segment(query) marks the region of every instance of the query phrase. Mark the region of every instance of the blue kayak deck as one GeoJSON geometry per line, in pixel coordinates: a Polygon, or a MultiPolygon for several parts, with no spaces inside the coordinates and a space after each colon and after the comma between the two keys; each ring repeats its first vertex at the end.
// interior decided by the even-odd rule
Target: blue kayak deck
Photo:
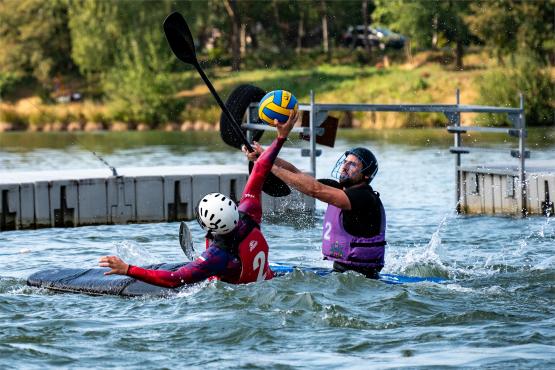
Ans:
{"type": "MultiPolygon", "coordinates": [[[[446,279],[438,277],[420,277],[401,275],[380,273],[378,280],[388,284],[394,284],[415,283],[426,282],[441,283],[446,281],[446,279]]],[[[279,263],[272,263],[270,266],[272,270],[278,277],[286,274],[291,273],[295,270],[300,270],[304,272],[310,272],[322,276],[324,276],[332,273],[334,271],[328,268],[318,267],[292,266],[279,263]]]]}

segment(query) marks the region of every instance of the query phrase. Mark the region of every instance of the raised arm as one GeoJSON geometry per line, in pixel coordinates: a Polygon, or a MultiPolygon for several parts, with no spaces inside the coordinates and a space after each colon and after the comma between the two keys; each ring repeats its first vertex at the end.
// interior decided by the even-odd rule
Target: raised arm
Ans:
{"type": "MultiPolygon", "coordinates": [[[[253,142],[254,152],[250,153],[244,150],[247,157],[250,161],[256,161],[262,154],[265,150],[262,147],[258,142],[253,142]]],[[[289,162],[279,157],[277,157],[274,162],[274,165],[284,168],[294,173],[302,172],[289,162]]]]}
{"type": "Polygon", "coordinates": [[[351,210],[351,203],[344,190],[323,184],[310,175],[300,172],[296,173],[274,165],[271,172],[273,173],[287,184],[304,194],[308,195],[328,204],[330,204],[344,210],[351,210]]]}
{"type": "Polygon", "coordinates": [[[239,210],[249,215],[255,222],[260,223],[262,214],[261,203],[261,193],[264,182],[273,165],[282,146],[298,118],[298,113],[292,110],[290,116],[286,123],[281,124],[276,121],[276,126],[278,133],[277,137],[272,143],[268,149],[263,152],[255,163],[254,167],[245,186],[239,206],[239,210]]]}

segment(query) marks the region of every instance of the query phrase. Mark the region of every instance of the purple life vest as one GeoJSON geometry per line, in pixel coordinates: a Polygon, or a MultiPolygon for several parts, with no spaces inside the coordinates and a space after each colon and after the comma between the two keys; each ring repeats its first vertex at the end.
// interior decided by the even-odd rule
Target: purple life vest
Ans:
{"type": "Polygon", "coordinates": [[[322,241],[322,252],[325,259],[339,262],[348,266],[352,266],[374,268],[381,268],[384,266],[386,218],[383,206],[380,201],[381,222],[380,233],[372,237],[358,237],[350,234],[344,230],[342,218],[343,213],[341,209],[332,205],[328,205],[324,219],[324,223],[322,241]]]}

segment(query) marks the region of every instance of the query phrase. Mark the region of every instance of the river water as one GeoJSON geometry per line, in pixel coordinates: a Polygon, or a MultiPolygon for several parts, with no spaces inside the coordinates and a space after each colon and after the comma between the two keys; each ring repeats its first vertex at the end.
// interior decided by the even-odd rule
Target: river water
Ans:
{"type": "MultiPolygon", "coordinates": [[[[100,255],[120,253],[133,263],[177,262],[185,260],[177,241],[178,223],[103,226],[6,232],[0,235],[0,368],[168,368],[237,369],[342,368],[355,369],[412,367],[555,368],[555,219],[543,217],[496,217],[455,215],[454,158],[447,150],[453,139],[441,130],[408,130],[373,133],[351,132],[341,135],[334,149],[325,149],[317,164],[318,177],[327,177],[338,156],[349,146],[362,145],[372,148],[381,166],[373,185],[380,192],[388,217],[388,245],[384,272],[420,276],[437,276],[449,279],[445,284],[426,283],[389,285],[352,273],[321,276],[298,271],[271,281],[240,286],[216,282],[203,283],[186,288],[176,296],[164,298],[139,298],[97,297],[75,294],[58,294],[25,286],[25,278],[33,272],[54,267],[94,267],[100,255]]],[[[95,150],[115,167],[214,163],[223,164],[243,161],[241,153],[225,147],[214,133],[152,133],[60,134],[0,134],[0,171],[19,171],[103,167],[89,150],[95,150]]],[[[281,218],[269,220],[262,226],[271,247],[270,260],[305,266],[327,266],[319,251],[323,204],[317,203],[316,221],[281,218]]],[[[553,134],[538,133],[531,141],[533,159],[554,159],[555,150],[553,134]]],[[[282,155],[308,169],[308,160],[299,156],[300,141],[291,139],[282,155]]],[[[202,230],[191,220],[195,243],[201,245],[202,230]]],[[[464,157],[465,163],[482,163],[484,157],[464,157]]],[[[490,158],[494,161],[509,161],[501,155],[490,158]]]]}

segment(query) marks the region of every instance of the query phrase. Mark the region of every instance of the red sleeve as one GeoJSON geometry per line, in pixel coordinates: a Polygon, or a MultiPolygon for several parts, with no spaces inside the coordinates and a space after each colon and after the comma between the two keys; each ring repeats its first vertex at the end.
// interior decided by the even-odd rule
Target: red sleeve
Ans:
{"type": "Polygon", "coordinates": [[[216,247],[211,247],[204,252],[202,256],[182,267],[176,271],[160,270],[151,270],[136,266],[130,265],[127,274],[129,276],[150,284],[164,287],[173,288],[188,284],[191,284],[208,279],[209,277],[217,275],[226,269],[229,258],[228,253],[216,247]]]}
{"type": "Polygon", "coordinates": [[[191,278],[192,274],[191,275],[189,264],[176,271],[160,270],[151,270],[136,266],[130,265],[128,270],[127,275],[141,281],[151,284],[164,287],[173,288],[189,283],[194,283],[191,278]]]}
{"type": "Polygon", "coordinates": [[[262,154],[257,160],[250,175],[244,190],[242,196],[239,206],[239,210],[249,215],[255,222],[260,223],[262,214],[261,203],[261,194],[263,185],[266,178],[271,169],[276,158],[286,138],[277,137],[272,143],[262,154]]]}

